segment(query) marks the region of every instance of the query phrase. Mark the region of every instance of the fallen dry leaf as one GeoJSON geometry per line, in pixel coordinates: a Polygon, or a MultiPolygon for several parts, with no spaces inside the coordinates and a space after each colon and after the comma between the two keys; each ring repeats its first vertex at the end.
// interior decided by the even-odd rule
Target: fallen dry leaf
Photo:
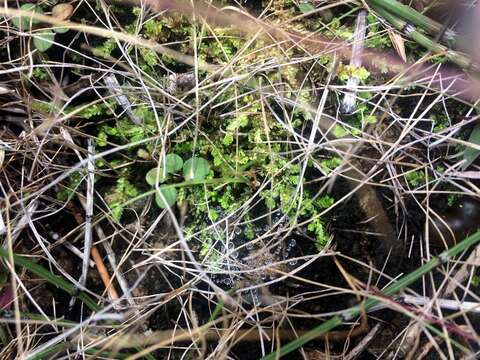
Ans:
{"type": "Polygon", "coordinates": [[[55,6],[54,6],[52,10],[52,16],[60,20],[66,20],[70,18],[72,14],[74,9],[72,5],[70,4],[59,4],[55,6]]]}
{"type": "Polygon", "coordinates": [[[402,36],[393,30],[392,29],[388,29],[388,34],[391,41],[396,51],[401,58],[404,62],[407,62],[406,54],[405,49],[404,40],[402,36]]]}

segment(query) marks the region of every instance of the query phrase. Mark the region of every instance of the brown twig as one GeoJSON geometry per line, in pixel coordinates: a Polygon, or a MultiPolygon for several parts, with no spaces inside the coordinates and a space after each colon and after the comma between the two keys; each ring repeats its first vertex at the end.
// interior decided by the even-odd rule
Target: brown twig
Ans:
{"type": "Polygon", "coordinates": [[[113,282],[106,267],[100,254],[96,246],[93,244],[91,251],[91,255],[96,265],[98,273],[99,273],[102,280],[111,300],[115,300],[119,299],[119,295],[113,285],[113,282]]]}

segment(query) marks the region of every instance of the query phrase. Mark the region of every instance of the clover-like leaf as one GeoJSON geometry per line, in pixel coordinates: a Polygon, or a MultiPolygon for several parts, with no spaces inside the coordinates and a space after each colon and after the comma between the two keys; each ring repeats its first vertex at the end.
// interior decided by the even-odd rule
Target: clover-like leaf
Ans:
{"type": "Polygon", "coordinates": [[[175,187],[168,186],[164,185],[159,188],[155,195],[155,199],[157,206],[163,209],[173,206],[176,202],[177,198],[177,192],[175,188],[175,187]]]}
{"type": "MultiPolygon", "coordinates": [[[[52,16],[59,20],[63,21],[67,20],[71,17],[74,10],[74,8],[71,4],[63,3],[64,4],[59,4],[55,5],[52,9],[52,16]]],[[[70,30],[68,29],[70,28],[62,27],[56,27],[52,29],[57,33],[65,33],[70,30]]]]}
{"type": "MultiPolygon", "coordinates": [[[[21,30],[25,30],[29,28],[30,27],[30,23],[34,25],[40,23],[40,21],[36,19],[29,16],[22,16],[18,17],[14,17],[12,20],[14,26],[21,30]]],[[[43,14],[43,10],[38,6],[34,4],[30,3],[28,3],[21,6],[20,9],[21,10],[33,12],[39,14],[43,14]]]]}
{"type": "Polygon", "coordinates": [[[69,28],[63,27],[54,27],[56,28],[52,28],[55,33],[59,33],[61,34],[65,33],[69,31],[69,28]]]}
{"type": "Polygon", "coordinates": [[[33,40],[33,42],[35,46],[39,51],[43,52],[47,50],[53,45],[55,36],[55,33],[50,30],[43,30],[40,34],[36,34],[33,40]]]}
{"type": "Polygon", "coordinates": [[[315,8],[314,5],[307,1],[308,2],[302,2],[297,5],[302,13],[307,13],[312,11],[316,9],[315,8]]]}
{"type": "Polygon", "coordinates": [[[165,159],[166,171],[169,173],[174,173],[182,169],[183,165],[183,161],[181,157],[176,154],[171,153],[173,154],[168,154],[165,159]]]}
{"type": "Polygon", "coordinates": [[[183,168],[183,175],[186,181],[193,180],[204,180],[209,172],[210,168],[208,161],[206,159],[197,157],[192,157],[185,162],[183,168]]]}
{"type": "Polygon", "coordinates": [[[145,177],[146,182],[150,185],[153,186],[157,183],[157,173],[158,175],[158,181],[159,183],[163,183],[168,178],[168,174],[164,169],[163,167],[158,168],[156,167],[148,171],[145,177]]]}

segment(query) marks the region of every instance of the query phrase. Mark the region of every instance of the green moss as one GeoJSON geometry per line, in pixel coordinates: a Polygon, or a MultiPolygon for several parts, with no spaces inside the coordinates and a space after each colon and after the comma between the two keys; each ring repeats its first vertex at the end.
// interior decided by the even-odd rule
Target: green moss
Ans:
{"type": "MultiPolygon", "coordinates": [[[[196,142],[196,153],[208,158],[213,166],[212,170],[215,177],[225,177],[239,175],[246,176],[252,180],[252,184],[270,181],[271,187],[260,192],[260,196],[266,208],[273,210],[279,209],[289,217],[307,219],[316,216],[323,209],[333,204],[333,199],[328,197],[313,198],[313,194],[307,191],[302,199],[297,194],[296,189],[300,181],[300,164],[291,160],[286,151],[288,147],[276,141],[287,138],[289,134],[281,125],[268,115],[265,119],[260,112],[249,112],[221,121],[227,123],[225,130],[232,138],[227,137],[221,130],[221,126],[217,127],[213,118],[208,132],[204,134],[208,139],[198,138],[196,142]],[[265,143],[265,121],[269,129],[269,137],[274,142],[269,145],[265,143]]],[[[233,213],[257,192],[255,185],[249,186],[242,184],[231,184],[221,187],[198,187],[182,189],[180,196],[190,204],[191,213],[195,223],[200,224],[205,216],[212,220],[217,220],[217,214],[212,215],[212,209],[221,209],[226,213],[233,213]]],[[[173,145],[172,151],[182,157],[191,154],[193,147],[192,140],[179,143],[173,145]]],[[[314,235],[319,237],[319,242],[325,242],[326,232],[321,230],[321,221],[317,221],[311,231],[314,235]]],[[[239,107],[249,105],[250,109],[255,107],[257,99],[251,96],[240,99],[239,107]]],[[[254,225],[248,225],[244,231],[245,239],[257,237],[254,225]]],[[[179,137],[188,138],[193,135],[186,129],[179,137]]]]}
{"type": "Polygon", "coordinates": [[[216,62],[225,63],[231,60],[241,46],[242,42],[241,38],[237,36],[232,28],[215,28],[213,34],[208,34],[204,37],[199,49],[199,55],[201,59],[211,62],[216,62]]]}
{"type": "MultiPolygon", "coordinates": [[[[215,92],[219,90],[208,86],[199,93],[199,103],[205,103],[215,96],[215,102],[199,115],[207,119],[198,127],[186,125],[168,139],[165,150],[186,159],[196,156],[205,158],[211,166],[207,179],[215,178],[246,177],[250,182],[241,184],[189,186],[177,189],[177,202],[187,202],[189,211],[187,227],[191,238],[201,256],[208,256],[212,262],[218,256],[218,251],[211,248],[217,239],[212,238],[211,232],[202,231],[205,227],[229,214],[233,214],[255,196],[259,208],[284,213],[293,223],[314,218],[307,229],[317,240],[316,246],[320,249],[329,239],[323,219],[317,215],[332,204],[335,199],[317,194],[305,188],[301,197],[297,190],[302,181],[300,177],[301,163],[289,129],[285,128],[269,110],[265,111],[265,100],[258,91],[251,92],[252,87],[275,85],[275,90],[291,100],[306,103],[312,103],[312,94],[306,90],[299,91],[303,70],[285,58],[296,55],[294,50],[287,52],[279,47],[271,46],[269,40],[260,38],[250,43],[238,32],[231,27],[217,28],[194,26],[188,18],[174,14],[164,14],[161,18],[147,19],[141,26],[140,36],[161,43],[168,43],[171,48],[191,56],[196,44],[199,58],[215,64],[225,64],[231,61],[240,50],[245,50],[240,58],[236,59],[235,67],[247,69],[253,65],[260,67],[273,61],[280,66],[252,76],[247,80],[237,80],[220,95],[215,92]],[[263,191],[259,191],[260,184],[267,184],[263,191]]],[[[126,117],[105,122],[97,128],[96,143],[98,147],[127,144],[160,134],[154,112],[146,106],[135,106],[133,112],[144,121],[142,126],[133,123],[126,117]]],[[[150,154],[158,153],[159,143],[142,144],[142,152],[132,148],[126,151],[131,162],[127,163],[120,153],[104,160],[106,168],[115,168],[120,160],[122,167],[115,170],[122,180],[112,189],[106,197],[115,219],[119,220],[123,212],[122,204],[138,192],[128,180],[128,173],[138,172],[136,162],[148,160],[150,154]]],[[[166,73],[163,67],[171,67],[176,73],[181,65],[168,57],[160,56],[149,50],[139,50],[139,65],[142,70],[161,79],[166,73]]],[[[272,2],[271,12],[279,19],[298,15],[297,3],[289,0],[272,2]]],[[[310,113],[298,107],[292,113],[288,123],[300,129],[314,119],[310,113]]],[[[353,28],[337,19],[332,22],[330,36],[351,37],[353,28]]],[[[250,217],[258,217],[248,213],[242,215],[245,239],[252,239],[259,235],[255,224],[248,221],[250,217]]],[[[91,119],[110,114],[101,104],[82,113],[82,117],[91,119]]],[[[354,69],[344,66],[342,75],[357,76],[364,82],[369,74],[364,68],[354,69]]],[[[116,42],[106,40],[96,50],[105,56],[111,55],[116,48],[116,42]]],[[[138,7],[130,10],[137,18],[130,24],[123,25],[133,32],[142,12],[138,7]]],[[[324,159],[324,169],[333,169],[341,163],[340,158],[324,159]]],[[[323,76],[325,66],[331,62],[332,56],[320,56],[320,69],[316,74],[323,76]]],[[[182,100],[190,104],[193,97],[187,94],[182,100]]],[[[350,131],[340,126],[341,136],[347,135],[350,131]]],[[[160,127],[166,126],[166,122],[160,117],[160,127]]],[[[199,72],[200,82],[207,75],[199,72]]],[[[301,24],[292,24],[299,30],[301,24]]],[[[160,96],[154,101],[164,101],[160,96]]],[[[136,99],[130,99],[134,105],[136,99]]],[[[315,171],[312,166],[309,171],[315,171]]]]}
{"type": "MultiPolygon", "coordinates": [[[[451,207],[455,205],[462,197],[462,195],[460,194],[448,194],[447,199],[447,203],[449,207],[451,207]]],[[[446,184],[449,185],[451,186],[451,184],[446,184]]],[[[454,190],[453,188],[452,190],[454,190]]]]}
{"type": "Polygon", "coordinates": [[[57,192],[56,196],[58,200],[65,201],[73,197],[76,191],[80,185],[84,177],[84,175],[80,172],[74,172],[69,177],[68,181],[66,185],[60,185],[61,190],[57,192]]]}
{"type": "MultiPolygon", "coordinates": [[[[123,144],[128,143],[132,143],[140,141],[155,134],[157,129],[153,115],[150,111],[142,108],[134,110],[134,114],[143,119],[144,123],[142,126],[134,123],[128,118],[120,118],[111,125],[102,125],[97,135],[96,142],[97,146],[104,147],[107,145],[107,141],[114,143],[119,143],[123,144]]],[[[97,116],[99,113],[95,110],[91,110],[96,114],[92,116],[97,116]]],[[[137,153],[141,159],[143,154],[137,153]]]]}
{"type": "Polygon", "coordinates": [[[117,181],[115,186],[111,192],[106,194],[105,198],[109,207],[111,211],[111,215],[115,220],[120,221],[124,211],[124,205],[126,201],[139,195],[139,191],[137,189],[130,181],[123,177],[120,177],[117,181]]]}
{"type": "Polygon", "coordinates": [[[38,68],[34,68],[32,73],[33,77],[39,80],[47,80],[49,79],[49,75],[47,71],[45,69],[36,67],[38,68]]]}
{"type": "Polygon", "coordinates": [[[434,124],[434,126],[433,131],[437,133],[442,131],[449,127],[450,125],[448,117],[446,115],[439,112],[435,112],[437,113],[431,115],[430,118],[434,124]]]}
{"type": "Polygon", "coordinates": [[[375,115],[371,114],[371,107],[365,102],[361,102],[363,103],[358,104],[355,112],[356,122],[351,122],[351,125],[359,129],[368,124],[374,124],[377,122],[377,118],[375,115]]]}
{"type": "Polygon", "coordinates": [[[339,157],[335,156],[327,159],[324,159],[319,162],[320,166],[325,173],[328,174],[333,170],[334,170],[342,164],[342,159],[339,157]]]}
{"type": "Polygon", "coordinates": [[[345,24],[342,24],[340,19],[338,17],[333,19],[331,19],[333,20],[329,23],[328,28],[332,35],[336,37],[339,37],[345,40],[350,40],[353,36],[354,35],[352,27],[345,24]]]}
{"type": "Polygon", "coordinates": [[[141,48],[140,53],[143,59],[148,67],[153,68],[157,65],[159,64],[159,59],[157,55],[154,51],[147,49],[142,49],[141,48]]]}
{"type": "Polygon", "coordinates": [[[99,57],[106,58],[111,56],[113,51],[117,48],[117,43],[115,39],[111,38],[106,40],[101,44],[93,49],[93,53],[94,55],[99,57]]]}
{"type": "Polygon", "coordinates": [[[410,186],[414,187],[418,187],[425,184],[426,181],[429,180],[428,175],[426,178],[425,172],[424,170],[420,170],[418,171],[411,171],[407,173],[404,175],[406,179],[410,186]]]}
{"type": "Polygon", "coordinates": [[[370,75],[369,71],[363,67],[357,67],[350,65],[346,65],[343,64],[339,65],[338,73],[338,77],[341,81],[345,81],[345,82],[351,77],[355,77],[357,78],[363,83],[367,80],[370,75]]]}
{"type": "Polygon", "coordinates": [[[365,47],[370,48],[384,49],[392,46],[390,39],[387,32],[381,28],[378,20],[373,14],[367,14],[367,20],[368,32],[364,44],[365,47]]]}
{"type": "Polygon", "coordinates": [[[79,112],[78,112],[77,116],[87,119],[90,119],[94,117],[105,115],[110,115],[112,114],[112,110],[116,108],[116,103],[111,102],[109,103],[103,103],[91,104],[83,109],[79,112]]]}
{"type": "Polygon", "coordinates": [[[251,222],[248,222],[246,225],[244,232],[244,237],[245,235],[246,240],[253,240],[256,236],[255,228],[251,222]]]}
{"type": "Polygon", "coordinates": [[[216,210],[212,209],[209,209],[208,213],[208,217],[211,221],[215,221],[218,220],[220,215],[219,214],[216,210]]]}
{"type": "Polygon", "coordinates": [[[150,20],[146,21],[144,25],[145,35],[149,38],[153,38],[157,39],[161,38],[163,33],[164,29],[162,21],[150,19],[150,20]]]}
{"type": "Polygon", "coordinates": [[[36,100],[38,101],[33,101],[31,104],[31,109],[34,111],[46,114],[50,114],[51,113],[56,109],[54,104],[53,103],[49,103],[36,100]]]}
{"type": "Polygon", "coordinates": [[[350,134],[350,131],[348,130],[343,126],[339,125],[335,125],[335,126],[333,129],[333,133],[336,138],[341,138],[346,136],[350,134]]]}
{"type": "Polygon", "coordinates": [[[140,7],[136,6],[132,8],[132,14],[137,17],[141,16],[142,10],[140,7]]]}
{"type": "Polygon", "coordinates": [[[325,246],[328,242],[329,238],[329,236],[325,229],[325,227],[322,221],[318,219],[315,219],[309,223],[307,227],[307,228],[310,232],[314,233],[316,241],[315,240],[315,245],[318,251],[321,251],[325,246]]]}

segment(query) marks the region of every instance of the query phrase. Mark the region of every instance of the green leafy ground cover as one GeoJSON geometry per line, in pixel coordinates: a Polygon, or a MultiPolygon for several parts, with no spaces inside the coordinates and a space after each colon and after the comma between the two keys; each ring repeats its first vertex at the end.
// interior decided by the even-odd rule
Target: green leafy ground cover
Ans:
{"type": "MultiPolygon", "coordinates": [[[[15,75],[4,84],[19,83],[6,102],[5,111],[24,116],[28,121],[8,120],[23,130],[5,132],[8,170],[13,203],[35,199],[61,219],[29,228],[28,240],[14,246],[38,256],[44,268],[23,257],[15,257],[16,265],[25,268],[97,311],[110,302],[99,283],[89,278],[85,289],[74,274],[83,265],[82,252],[88,225],[61,221],[84,212],[74,208],[93,198],[93,226],[105,226],[106,240],[95,232],[97,246],[108,240],[114,249],[102,248],[105,259],[118,258],[107,265],[116,285],[150,281],[132,296],[121,288],[132,314],[125,335],[139,312],[147,318],[141,330],[170,329],[173,323],[197,329],[221,317],[226,322],[233,313],[243,320],[232,327],[301,328],[313,328],[316,335],[346,321],[338,316],[318,327],[315,316],[302,323],[302,315],[350,307],[349,321],[362,312],[350,303],[367,297],[372,274],[385,281],[372,267],[390,264],[374,264],[375,230],[367,227],[376,221],[362,213],[347,184],[353,167],[366,175],[399,238],[420,254],[411,261],[423,270],[387,287],[389,296],[451,259],[431,258],[424,231],[432,209],[446,211],[447,215],[436,217],[448,221],[448,211],[476,192],[476,178],[468,170],[477,170],[479,135],[475,102],[435,87],[431,81],[400,77],[398,62],[388,62],[404,45],[408,65],[420,64],[429,68],[452,66],[475,70],[456,46],[433,37],[428,24],[406,34],[400,30],[405,18],[369,0],[365,50],[388,56],[356,68],[349,63],[349,52],[314,50],[305,39],[312,38],[319,43],[351,43],[360,4],[281,0],[216,3],[224,15],[248,13],[275,28],[301,35],[305,41],[284,40],[275,32],[244,30],[232,15],[227,23],[208,18],[199,10],[195,13],[100,1],[69,4],[53,1],[8,6],[25,12],[4,18],[5,31],[11,31],[2,60],[15,75]],[[173,316],[165,308],[150,319],[150,307],[167,293],[182,292],[188,288],[190,306],[181,294],[173,316]],[[338,112],[349,78],[359,79],[355,113],[346,115],[338,112]],[[356,274],[352,275],[335,258],[330,264],[338,273],[320,271],[319,255],[342,258],[344,248],[354,258],[356,274]],[[76,268],[65,271],[49,252],[78,246],[76,268]],[[93,142],[95,178],[89,195],[87,146],[93,142]],[[324,288],[349,298],[317,304],[324,288]],[[29,155],[18,159],[20,150],[12,152],[11,132],[20,139],[16,147],[29,155]],[[336,143],[359,145],[350,153],[336,143]],[[114,89],[105,78],[112,75],[120,86],[114,89]],[[315,270],[300,272],[311,260],[315,270]],[[391,34],[403,35],[401,42],[391,34]]],[[[285,354],[307,343],[309,334],[296,334],[276,342],[285,354]]],[[[424,328],[448,344],[451,339],[435,327],[444,323],[438,319],[424,328]]],[[[7,265],[0,268],[0,295],[14,287],[6,282],[7,265]]],[[[0,341],[21,348],[1,324],[0,341]]],[[[444,256],[456,255],[478,240],[474,237],[444,256]]],[[[75,338],[63,346],[60,338],[51,352],[74,348],[75,338]]],[[[275,357],[272,349],[262,347],[258,354],[275,357]]],[[[454,351],[469,352],[455,338],[454,351]]],[[[41,349],[29,343],[31,352],[41,357],[41,349]]],[[[198,349],[185,352],[186,357],[204,354],[198,349]]],[[[404,309],[405,318],[415,318],[417,314],[404,309]]],[[[75,302],[59,311],[68,315],[75,302]]],[[[478,287],[478,274],[472,274],[472,285],[478,287]]],[[[13,250],[13,235],[4,241],[13,250]]],[[[391,277],[413,269],[401,268],[391,277]]]]}

